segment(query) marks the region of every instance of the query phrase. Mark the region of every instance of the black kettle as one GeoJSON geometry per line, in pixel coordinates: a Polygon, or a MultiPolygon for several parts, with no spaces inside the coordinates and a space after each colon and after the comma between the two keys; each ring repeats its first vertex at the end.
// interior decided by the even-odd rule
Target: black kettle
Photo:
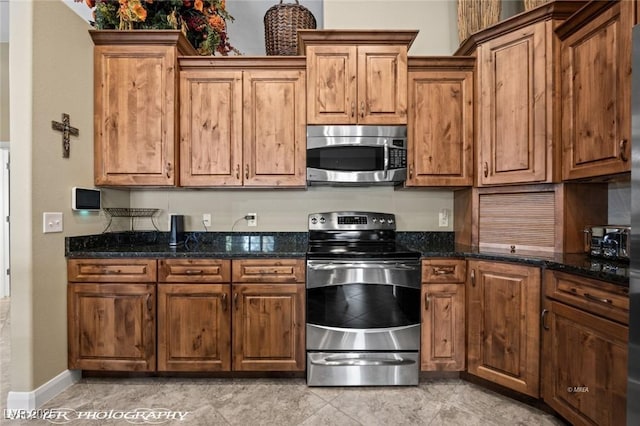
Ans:
{"type": "Polygon", "coordinates": [[[169,237],[169,247],[175,247],[179,245],[184,244],[184,215],[171,215],[169,237]]]}

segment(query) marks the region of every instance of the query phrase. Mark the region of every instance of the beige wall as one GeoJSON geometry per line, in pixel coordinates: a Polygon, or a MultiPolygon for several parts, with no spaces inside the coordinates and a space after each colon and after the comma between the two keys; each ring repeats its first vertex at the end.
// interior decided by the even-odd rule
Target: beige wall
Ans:
{"type": "Polygon", "coordinates": [[[9,42],[0,42],[0,141],[9,141],[10,134],[9,127],[9,42]]]}
{"type": "MultiPolygon", "coordinates": [[[[92,43],[88,34],[89,25],[58,0],[48,0],[35,2],[11,2],[11,126],[11,256],[12,283],[11,318],[12,328],[11,391],[32,391],[67,368],[66,309],[66,271],[64,249],[64,236],[101,233],[105,221],[96,215],[82,216],[71,212],[70,205],[70,187],[75,186],[93,186],[93,95],[92,43]],[[60,121],[62,112],[70,113],[71,124],[79,129],[80,136],[71,138],[71,158],[62,159],[61,134],[51,129],[51,120],[60,121]],[[46,211],[58,211],[64,213],[64,233],[42,234],[42,214],[46,211]]],[[[128,205],[129,192],[106,191],[106,203],[128,205]]]]}

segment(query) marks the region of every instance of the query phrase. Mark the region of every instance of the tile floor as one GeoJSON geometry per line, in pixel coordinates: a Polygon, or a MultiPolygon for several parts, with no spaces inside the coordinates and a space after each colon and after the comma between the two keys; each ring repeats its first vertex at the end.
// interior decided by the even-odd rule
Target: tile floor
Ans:
{"type": "MultiPolygon", "coordinates": [[[[96,417],[107,415],[110,409],[119,412],[148,408],[159,414],[160,409],[187,412],[183,421],[167,421],[154,424],[207,425],[337,425],[343,426],[372,425],[563,425],[561,421],[543,412],[480,387],[458,379],[423,380],[418,387],[383,388],[375,387],[353,388],[311,388],[306,386],[304,379],[206,379],[160,378],[112,379],[85,378],[48,402],[43,408],[64,408],[82,412],[96,412],[96,417]]],[[[0,407],[5,409],[9,378],[8,372],[9,302],[0,298],[0,328],[2,387],[0,407]]],[[[133,423],[123,420],[76,419],[78,415],[70,410],[67,415],[69,425],[124,425],[133,423]]],[[[18,421],[6,419],[2,416],[0,424],[15,425],[51,425],[47,420],[18,421]]]]}

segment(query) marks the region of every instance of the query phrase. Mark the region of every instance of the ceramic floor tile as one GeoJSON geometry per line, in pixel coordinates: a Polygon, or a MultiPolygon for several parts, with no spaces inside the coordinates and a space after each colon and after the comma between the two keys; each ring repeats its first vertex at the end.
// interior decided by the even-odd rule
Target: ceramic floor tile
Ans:
{"type": "Polygon", "coordinates": [[[363,424],[353,419],[329,404],[327,404],[310,417],[301,423],[302,426],[362,426],[363,424]]]}
{"type": "Polygon", "coordinates": [[[417,387],[387,388],[353,388],[346,391],[330,402],[331,405],[358,421],[367,425],[409,425],[428,424],[435,416],[443,403],[430,397],[423,391],[417,387]]]}

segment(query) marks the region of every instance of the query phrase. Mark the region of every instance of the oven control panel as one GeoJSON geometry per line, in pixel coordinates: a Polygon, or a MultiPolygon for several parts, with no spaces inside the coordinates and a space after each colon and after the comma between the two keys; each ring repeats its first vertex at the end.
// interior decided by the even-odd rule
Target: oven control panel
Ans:
{"type": "Polygon", "coordinates": [[[395,215],[387,213],[365,212],[326,212],[324,213],[313,213],[309,215],[308,225],[310,230],[374,230],[381,229],[396,230],[395,215]]]}

